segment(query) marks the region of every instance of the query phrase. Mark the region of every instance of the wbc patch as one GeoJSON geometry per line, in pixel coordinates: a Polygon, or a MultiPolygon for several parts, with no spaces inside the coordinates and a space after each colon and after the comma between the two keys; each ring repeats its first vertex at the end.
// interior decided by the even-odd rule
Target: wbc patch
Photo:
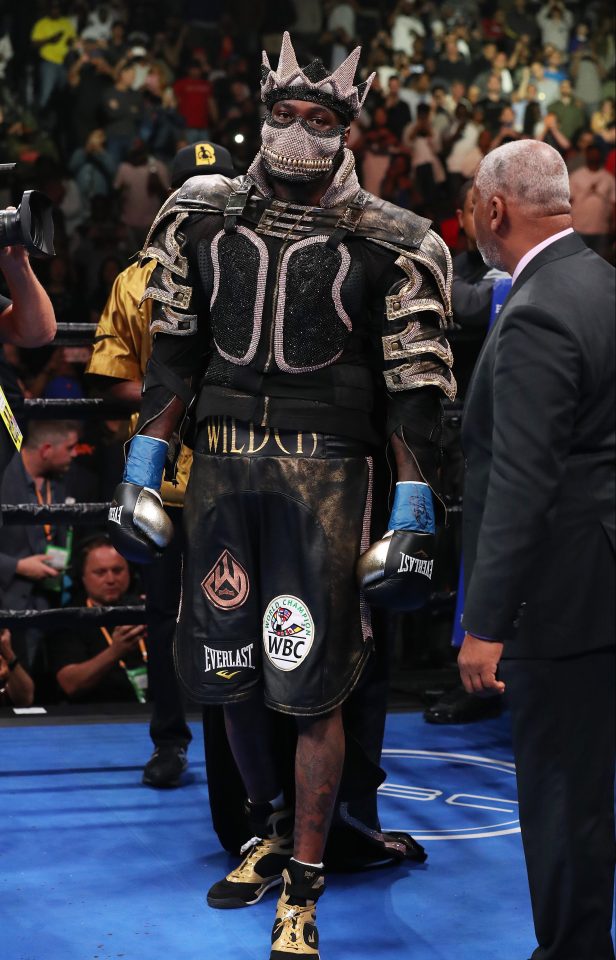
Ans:
{"type": "Polygon", "coordinates": [[[314,641],[314,623],[308,607],[298,598],[291,595],[280,595],[272,600],[266,610],[263,620],[263,640],[265,652],[268,658],[276,668],[286,672],[296,669],[307,657],[314,641]]]}
{"type": "Polygon", "coordinates": [[[235,609],[243,605],[249,595],[250,587],[248,573],[226,548],[201,583],[202,588],[206,597],[213,605],[222,610],[230,610],[235,609]]]}

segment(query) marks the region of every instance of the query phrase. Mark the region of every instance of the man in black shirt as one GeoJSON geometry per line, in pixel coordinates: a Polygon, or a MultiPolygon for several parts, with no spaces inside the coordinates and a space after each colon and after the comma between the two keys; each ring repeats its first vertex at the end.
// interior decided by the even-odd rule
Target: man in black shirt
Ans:
{"type": "Polygon", "coordinates": [[[498,133],[501,125],[501,116],[504,108],[509,105],[509,101],[502,96],[501,85],[501,81],[497,74],[493,73],[487,78],[486,89],[486,96],[478,102],[477,106],[483,111],[483,122],[486,129],[494,136],[498,133]]]}
{"type": "MultiPolygon", "coordinates": [[[[50,662],[61,690],[69,701],[82,703],[131,702],[144,702],[147,691],[147,679],[144,625],[122,626],[108,629],[94,625],[85,625],[63,630],[51,636],[48,641],[50,662]]],[[[121,604],[130,587],[130,571],[126,560],[115,550],[106,536],[99,536],[89,541],[82,550],[80,574],[86,597],[86,607],[121,604]]]]}

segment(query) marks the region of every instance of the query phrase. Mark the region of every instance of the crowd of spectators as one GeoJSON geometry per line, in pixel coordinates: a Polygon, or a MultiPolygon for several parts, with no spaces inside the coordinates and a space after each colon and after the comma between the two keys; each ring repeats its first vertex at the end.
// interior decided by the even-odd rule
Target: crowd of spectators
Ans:
{"type": "MultiPolygon", "coordinates": [[[[273,2],[198,0],[52,0],[20,5],[0,1],[0,161],[18,163],[14,174],[0,183],[0,208],[18,200],[24,188],[41,188],[54,203],[56,258],[35,265],[61,323],[97,321],[116,277],[143,242],[152,219],[170,189],[169,164],[179,147],[208,138],[228,148],[239,172],[245,171],[258,149],[263,110],[258,86],[262,48],[275,62],[284,28],[291,31],[300,64],[319,56],[330,70],[338,66],[356,44],[362,44],[361,74],[377,74],[359,119],[353,122],[349,146],[355,151],[361,185],[379,196],[431,218],[455,253],[466,247],[456,216],[461,189],[488,150],[524,136],[546,141],[563,154],[570,172],[574,226],[601,255],[614,260],[615,145],[614,74],[616,52],[612,3],[602,1],[458,0],[454,3],[420,0],[277,0],[273,2]]],[[[84,397],[88,347],[54,347],[28,351],[6,348],[28,397],[84,397]]],[[[67,478],[68,490],[78,499],[104,500],[115,484],[122,423],[88,425],[67,478]]],[[[31,568],[44,549],[30,550],[31,568]]]]}

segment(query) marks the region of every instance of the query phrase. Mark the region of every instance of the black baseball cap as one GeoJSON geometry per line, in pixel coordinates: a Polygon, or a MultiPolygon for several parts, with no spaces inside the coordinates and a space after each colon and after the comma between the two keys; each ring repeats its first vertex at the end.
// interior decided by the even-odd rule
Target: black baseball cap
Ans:
{"type": "Polygon", "coordinates": [[[230,153],[225,147],[208,141],[202,141],[182,148],[178,151],[173,160],[171,170],[171,180],[173,188],[177,188],[190,178],[196,176],[218,174],[233,178],[237,176],[230,153]]]}

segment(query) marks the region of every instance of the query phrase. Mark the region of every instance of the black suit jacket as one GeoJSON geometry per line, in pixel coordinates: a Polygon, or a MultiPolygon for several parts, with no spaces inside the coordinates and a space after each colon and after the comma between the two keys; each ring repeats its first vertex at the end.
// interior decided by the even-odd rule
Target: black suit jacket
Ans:
{"type": "Polygon", "coordinates": [[[561,657],[615,644],[615,587],[615,330],[614,269],[585,246],[577,234],[570,234],[547,247],[527,265],[518,279],[484,345],[467,393],[462,430],[466,467],[463,519],[466,595],[463,625],[473,635],[505,642],[505,657],[561,657]]]}

